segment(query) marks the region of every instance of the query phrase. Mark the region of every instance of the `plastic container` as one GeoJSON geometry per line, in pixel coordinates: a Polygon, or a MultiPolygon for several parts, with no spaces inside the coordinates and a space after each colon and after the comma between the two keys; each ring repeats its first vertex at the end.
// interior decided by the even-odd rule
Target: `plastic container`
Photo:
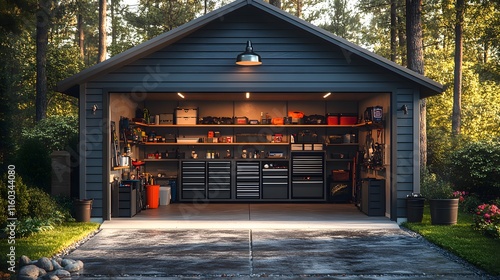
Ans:
{"type": "Polygon", "coordinates": [[[146,197],[148,208],[154,209],[158,208],[159,204],[160,197],[160,185],[147,185],[146,188],[146,197]]]}
{"type": "Polygon", "coordinates": [[[161,186],[160,189],[160,205],[169,205],[171,200],[171,187],[169,186],[161,186]]]}
{"type": "Polygon", "coordinates": [[[328,115],[327,118],[327,124],[330,125],[339,125],[339,116],[337,115],[328,115]]]}

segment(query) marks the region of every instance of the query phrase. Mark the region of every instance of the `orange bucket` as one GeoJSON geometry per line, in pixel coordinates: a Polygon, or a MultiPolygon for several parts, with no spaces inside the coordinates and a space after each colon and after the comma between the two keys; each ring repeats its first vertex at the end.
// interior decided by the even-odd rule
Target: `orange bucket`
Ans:
{"type": "Polygon", "coordinates": [[[159,204],[160,186],[161,185],[147,185],[146,188],[146,195],[148,208],[154,209],[158,208],[159,204]]]}

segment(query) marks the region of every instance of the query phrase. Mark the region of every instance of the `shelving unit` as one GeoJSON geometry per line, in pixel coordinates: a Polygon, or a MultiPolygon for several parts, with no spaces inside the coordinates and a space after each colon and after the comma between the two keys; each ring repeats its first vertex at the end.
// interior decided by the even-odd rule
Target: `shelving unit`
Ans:
{"type": "Polygon", "coordinates": [[[365,123],[351,125],[295,124],[274,125],[270,124],[219,124],[215,125],[197,124],[150,124],[131,122],[132,126],[138,127],[147,132],[154,131],[156,135],[169,140],[165,142],[126,141],[139,149],[142,161],[147,162],[147,170],[167,170],[176,174],[178,181],[180,201],[258,201],[262,200],[275,201],[331,201],[330,193],[333,184],[347,184],[349,193],[339,200],[348,203],[354,195],[356,176],[354,170],[355,158],[360,147],[358,139],[348,143],[327,143],[328,135],[338,135],[349,134],[358,136],[360,130],[367,130],[381,127],[381,124],[365,123]],[[317,136],[317,142],[299,142],[296,137],[293,143],[291,135],[295,135],[305,130],[313,131],[317,136]],[[302,169],[300,157],[307,154],[314,163],[314,174],[299,174],[302,169]],[[350,179],[343,181],[333,181],[331,175],[333,170],[348,170],[350,179]],[[219,132],[220,139],[228,142],[209,142],[208,131],[219,132]],[[263,165],[275,162],[283,165],[283,169],[268,169],[263,165]],[[238,142],[239,138],[244,135],[248,141],[255,135],[262,142],[238,142]],[[184,137],[190,139],[198,139],[203,142],[172,142],[184,137]],[[281,134],[282,142],[273,142],[274,134],[281,134]],[[303,144],[303,150],[291,149],[293,144],[303,144]],[[251,155],[251,159],[242,156],[244,149],[251,155]],[[268,153],[277,153],[283,156],[270,157],[268,153]],[[306,150],[306,146],[312,146],[314,150],[306,150]],[[197,153],[197,158],[192,157],[191,153],[197,153]],[[160,158],[151,158],[157,154],[160,158]],[[312,175],[314,180],[307,179],[312,175]],[[225,156],[229,153],[230,157],[225,156]]]}

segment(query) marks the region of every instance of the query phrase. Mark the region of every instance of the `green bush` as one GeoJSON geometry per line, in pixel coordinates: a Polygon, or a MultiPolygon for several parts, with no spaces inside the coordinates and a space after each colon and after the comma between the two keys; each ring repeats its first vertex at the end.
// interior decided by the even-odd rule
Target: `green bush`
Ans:
{"type": "Polygon", "coordinates": [[[450,171],[450,180],[454,185],[456,189],[467,191],[470,193],[475,193],[485,200],[493,199],[500,196],[500,142],[489,142],[481,141],[479,142],[471,142],[466,144],[451,154],[449,163],[450,171]]]}
{"type": "MultiPolygon", "coordinates": [[[[20,236],[26,236],[33,233],[51,229],[54,225],[59,225],[66,221],[72,221],[73,219],[70,214],[70,210],[66,207],[62,207],[56,200],[47,193],[40,189],[36,188],[28,188],[23,182],[20,176],[17,175],[14,183],[15,197],[15,213],[12,217],[17,218],[17,226],[16,233],[20,236]]],[[[8,193],[10,184],[6,175],[3,175],[0,184],[0,189],[1,199],[0,205],[8,205],[8,193]]],[[[7,211],[8,207],[2,207],[0,217],[0,226],[5,226],[9,216],[7,211]]]]}
{"type": "MultiPolygon", "coordinates": [[[[29,211],[29,198],[26,185],[17,173],[13,186],[15,191],[15,218],[20,219],[27,218],[29,211]]],[[[12,184],[9,183],[7,173],[1,176],[0,187],[0,200],[2,200],[1,204],[7,206],[1,208],[0,211],[3,214],[0,214],[0,227],[6,224],[8,216],[7,209],[10,188],[9,188],[12,184]]]]}
{"type": "Polygon", "coordinates": [[[453,190],[450,183],[445,180],[436,174],[432,173],[427,170],[424,170],[421,175],[421,187],[420,189],[422,196],[428,200],[431,199],[447,199],[453,197],[453,190]]]}
{"type": "Polygon", "coordinates": [[[71,139],[78,135],[79,124],[78,126],[78,118],[75,116],[64,116],[54,115],[46,118],[37,123],[34,127],[28,130],[24,130],[22,133],[23,139],[34,139],[42,144],[49,152],[65,150],[70,144],[71,139]]]}
{"type": "Polygon", "coordinates": [[[464,212],[467,213],[474,213],[477,207],[483,203],[483,201],[475,194],[465,195],[463,201],[460,201],[459,205],[459,209],[464,212]]]}
{"type": "Polygon", "coordinates": [[[17,172],[22,176],[27,184],[31,186],[35,186],[44,190],[50,193],[51,179],[51,162],[50,153],[46,146],[39,140],[35,139],[26,139],[21,144],[17,153],[16,168],[17,172]]]}

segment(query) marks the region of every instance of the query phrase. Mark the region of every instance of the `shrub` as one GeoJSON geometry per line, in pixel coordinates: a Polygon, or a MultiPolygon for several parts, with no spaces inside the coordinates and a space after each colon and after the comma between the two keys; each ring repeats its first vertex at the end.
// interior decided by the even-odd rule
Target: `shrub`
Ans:
{"type": "Polygon", "coordinates": [[[462,212],[469,213],[474,213],[476,209],[479,205],[483,203],[483,201],[475,194],[471,194],[463,196],[463,200],[461,200],[459,204],[459,208],[462,212]]]}
{"type": "Polygon", "coordinates": [[[23,139],[34,139],[38,141],[50,152],[59,150],[60,151],[65,149],[73,138],[78,135],[78,118],[75,116],[64,116],[54,115],[46,118],[37,123],[34,127],[28,130],[24,130],[22,133],[23,139]]]}
{"type": "Polygon", "coordinates": [[[452,153],[450,157],[450,180],[458,189],[467,191],[471,193],[475,193],[486,200],[489,197],[500,197],[500,142],[482,142],[471,142],[466,144],[452,153]]]}
{"type": "MultiPolygon", "coordinates": [[[[62,224],[63,222],[73,220],[70,214],[70,210],[59,205],[55,199],[41,189],[35,188],[28,188],[23,182],[20,176],[17,175],[14,184],[16,193],[15,216],[17,219],[17,228],[16,232],[20,237],[29,235],[33,233],[51,229],[53,226],[62,224]]],[[[8,183],[7,176],[2,176],[2,180],[0,183],[1,205],[7,205],[8,197],[8,183]]],[[[3,207],[0,211],[0,225],[5,226],[8,216],[7,211],[7,207],[3,207]]]]}
{"type": "Polygon", "coordinates": [[[476,212],[473,218],[474,222],[474,228],[478,230],[482,231],[487,235],[500,239],[500,209],[497,205],[493,204],[481,204],[476,208],[476,212]]]}
{"type": "Polygon", "coordinates": [[[421,188],[420,190],[422,195],[427,199],[442,199],[453,198],[453,190],[450,183],[446,181],[434,173],[424,170],[421,177],[421,188]]]}
{"type": "Polygon", "coordinates": [[[17,154],[16,167],[17,171],[25,180],[28,185],[35,186],[44,190],[50,193],[51,177],[51,160],[49,152],[43,143],[36,139],[27,139],[21,144],[17,154]]]}
{"type": "MultiPolygon", "coordinates": [[[[18,219],[22,219],[28,217],[28,213],[29,199],[27,191],[27,187],[20,176],[16,174],[16,178],[14,182],[15,198],[15,217],[18,219]]],[[[7,174],[1,175],[0,187],[0,200],[2,200],[2,204],[6,206],[8,205],[9,185],[10,185],[7,174]]],[[[7,221],[8,215],[7,211],[7,207],[2,207],[0,211],[3,214],[0,214],[0,226],[4,226],[7,221]]]]}

